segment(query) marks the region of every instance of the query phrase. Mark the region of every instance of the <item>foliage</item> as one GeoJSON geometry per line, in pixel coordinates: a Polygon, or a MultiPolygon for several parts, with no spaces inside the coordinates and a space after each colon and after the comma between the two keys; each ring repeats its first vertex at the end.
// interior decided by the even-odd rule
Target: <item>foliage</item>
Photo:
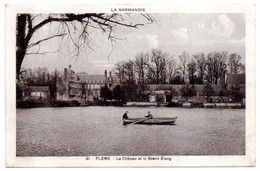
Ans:
{"type": "Polygon", "coordinates": [[[210,86],[212,85],[208,83],[208,85],[207,83],[203,90],[203,95],[207,97],[208,99],[210,96],[214,96],[215,94],[215,92],[212,86],[210,86]]]}
{"type": "Polygon", "coordinates": [[[184,51],[180,56],[179,54],[180,65],[180,69],[182,73],[183,80],[186,84],[186,78],[187,64],[189,56],[189,54],[188,53],[184,51]]]}
{"type": "Polygon", "coordinates": [[[151,82],[155,82],[157,84],[165,84],[166,82],[166,78],[167,72],[166,74],[167,65],[169,61],[169,55],[166,53],[165,53],[158,49],[154,49],[151,51],[150,58],[150,63],[148,64],[149,66],[149,71],[151,74],[149,80],[150,78],[151,82]]]}
{"type": "Polygon", "coordinates": [[[184,84],[184,82],[181,76],[178,75],[176,76],[172,79],[170,83],[173,84],[184,84]]]}
{"type": "Polygon", "coordinates": [[[195,84],[196,82],[195,78],[196,78],[195,74],[196,70],[196,64],[194,60],[190,60],[187,66],[188,68],[188,73],[189,83],[191,84],[195,84]]]}
{"type": "Polygon", "coordinates": [[[227,84],[226,86],[225,84],[219,92],[218,95],[222,97],[224,96],[228,96],[229,94],[229,92],[227,88],[227,84]]]}
{"type": "Polygon", "coordinates": [[[182,95],[182,96],[187,97],[191,97],[196,95],[196,92],[194,86],[186,85],[182,87],[180,91],[181,91],[182,95]]]}
{"type": "Polygon", "coordinates": [[[224,51],[222,52],[213,52],[208,54],[206,66],[207,77],[207,81],[208,83],[212,83],[216,85],[224,82],[226,71],[227,73],[227,66],[226,62],[227,62],[228,53],[224,51]]]}
{"type": "Polygon", "coordinates": [[[179,92],[174,89],[171,90],[171,95],[174,96],[180,95],[179,94],[179,92]]]}
{"type": "Polygon", "coordinates": [[[198,74],[198,82],[201,84],[203,84],[206,70],[206,66],[207,60],[205,57],[205,55],[202,51],[201,53],[195,54],[193,56],[196,62],[196,66],[198,74]]]}
{"type": "Polygon", "coordinates": [[[107,99],[112,100],[113,96],[112,95],[112,91],[106,86],[102,87],[101,88],[100,93],[100,97],[104,99],[105,102],[107,99]]]}
{"type": "Polygon", "coordinates": [[[229,56],[228,61],[228,66],[231,74],[236,74],[240,72],[244,72],[244,66],[241,62],[241,56],[236,53],[233,53],[229,56]]]}
{"type": "Polygon", "coordinates": [[[164,102],[164,97],[160,95],[157,95],[156,97],[156,101],[159,102],[159,103],[164,102]]]}
{"type": "Polygon", "coordinates": [[[124,93],[127,101],[136,101],[138,99],[137,90],[137,85],[134,83],[130,84],[123,84],[122,87],[124,93]]]}
{"type": "Polygon", "coordinates": [[[113,98],[118,101],[121,101],[125,99],[125,95],[121,87],[119,86],[121,85],[118,85],[114,88],[113,93],[113,98]]]}
{"type": "Polygon", "coordinates": [[[244,88],[239,85],[232,85],[229,89],[229,97],[233,99],[234,102],[241,102],[245,97],[245,90],[242,90],[242,88],[244,88]]]}

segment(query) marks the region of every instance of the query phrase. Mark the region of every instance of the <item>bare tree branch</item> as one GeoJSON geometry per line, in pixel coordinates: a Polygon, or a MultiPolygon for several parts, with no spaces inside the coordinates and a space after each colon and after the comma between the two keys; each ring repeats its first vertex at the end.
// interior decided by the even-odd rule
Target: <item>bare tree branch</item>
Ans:
{"type": "Polygon", "coordinates": [[[34,54],[41,55],[46,55],[46,54],[59,52],[59,50],[55,50],[57,51],[49,52],[40,52],[30,53],[26,53],[26,55],[36,55],[34,54]]]}
{"type": "Polygon", "coordinates": [[[70,35],[67,38],[71,40],[72,44],[76,47],[77,52],[76,56],[78,56],[80,51],[79,49],[86,46],[90,49],[93,50],[90,45],[92,41],[91,36],[91,29],[95,30],[98,29],[107,35],[112,45],[112,50],[109,57],[113,50],[113,43],[117,38],[112,34],[117,27],[118,26],[133,28],[137,28],[144,25],[146,21],[153,23],[153,18],[148,14],[137,14],[142,17],[146,20],[141,22],[137,20],[135,22],[135,17],[131,18],[132,15],[128,14],[119,14],[115,13],[111,14],[99,13],[93,13],[75,14],[71,13],[57,14],[53,13],[48,15],[42,14],[18,14],[17,17],[17,49],[16,53],[17,57],[17,63],[16,68],[18,77],[21,66],[24,59],[25,55],[31,54],[27,52],[30,48],[40,44],[42,42],[52,39],[56,37],[61,37],[63,38],[66,33],[70,35]],[[61,23],[58,27],[57,32],[53,35],[49,35],[49,37],[39,40],[34,43],[30,42],[32,38],[37,32],[39,29],[53,22],[61,23]],[[125,17],[130,17],[130,20],[125,20],[125,17]],[[73,36],[70,34],[75,34],[73,36]]]}
{"type": "Polygon", "coordinates": [[[54,35],[44,39],[42,39],[36,42],[29,45],[28,44],[27,50],[34,46],[38,45],[42,42],[53,38],[56,37],[60,37],[66,35],[65,33],[62,34],[54,35]]]}

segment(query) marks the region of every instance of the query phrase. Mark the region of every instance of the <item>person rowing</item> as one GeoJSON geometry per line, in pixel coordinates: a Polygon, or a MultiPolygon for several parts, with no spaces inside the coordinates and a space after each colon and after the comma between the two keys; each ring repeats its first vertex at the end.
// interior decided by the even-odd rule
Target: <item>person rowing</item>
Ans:
{"type": "Polygon", "coordinates": [[[128,115],[127,117],[128,111],[126,111],[123,115],[123,119],[128,119],[128,115]]]}
{"type": "Polygon", "coordinates": [[[148,115],[146,116],[145,117],[149,119],[152,119],[153,117],[150,111],[148,111],[148,115]]]}

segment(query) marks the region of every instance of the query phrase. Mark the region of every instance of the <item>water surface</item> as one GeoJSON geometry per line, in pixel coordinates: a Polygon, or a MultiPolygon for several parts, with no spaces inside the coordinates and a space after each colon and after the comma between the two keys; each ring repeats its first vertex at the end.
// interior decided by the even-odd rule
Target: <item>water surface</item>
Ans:
{"type": "Polygon", "coordinates": [[[17,148],[16,150],[17,156],[101,156],[122,155],[126,156],[143,155],[245,155],[245,109],[213,109],[195,108],[191,109],[181,108],[151,107],[142,108],[140,107],[96,107],[76,107],[17,109],[17,148]],[[176,125],[122,125],[122,115],[127,109],[129,112],[129,117],[141,117],[147,114],[150,110],[154,117],[172,117],[177,116],[176,125]]]}

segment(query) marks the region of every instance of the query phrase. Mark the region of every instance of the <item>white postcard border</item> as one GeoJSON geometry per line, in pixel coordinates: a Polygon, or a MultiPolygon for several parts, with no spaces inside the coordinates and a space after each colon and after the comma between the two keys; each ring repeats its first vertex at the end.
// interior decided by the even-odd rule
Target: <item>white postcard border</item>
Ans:
{"type": "MultiPolygon", "coordinates": [[[[6,167],[97,167],[108,166],[119,167],[148,166],[152,167],[159,166],[254,166],[256,157],[255,156],[255,130],[255,118],[255,92],[256,78],[255,76],[256,54],[255,36],[256,34],[255,25],[256,27],[255,8],[254,4],[197,4],[188,4],[160,5],[156,4],[150,5],[70,5],[6,5],[6,13],[5,17],[6,27],[6,38],[5,36],[6,46],[5,48],[6,52],[6,73],[5,77],[6,99],[6,113],[5,117],[6,127],[6,167]],[[102,160],[96,160],[94,155],[92,160],[86,160],[86,157],[16,157],[16,118],[15,67],[15,45],[16,39],[15,35],[16,17],[16,13],[44,13],[75,12],[79,13],[84,12],[102,12],[111,13],[111,8],[118,8],[120,7],[128,7],[145,8],[146,13],[245,13],[246,21],[246,155],[236,156],[170,156],[172,160],[168,161],[158,160],[159,161],[137,160],[124,160],[120,161],[116,160],[116,156],[110,156],[110,161],[102,160]]],[[[132,156],[137,158],[137,156],[132,156]]]]}

